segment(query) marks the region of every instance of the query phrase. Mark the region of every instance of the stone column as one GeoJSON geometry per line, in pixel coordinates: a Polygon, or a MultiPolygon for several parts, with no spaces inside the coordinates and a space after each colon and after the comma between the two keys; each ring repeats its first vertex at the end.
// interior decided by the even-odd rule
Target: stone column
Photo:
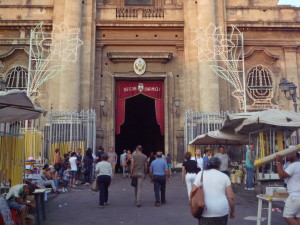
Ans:
{"type": "MultiPolygon", "coordinates": [[[[285,68],[286,72],[285,72],[287,80],[294,83],[294,84],[298,86],[297,91],[298,96],[299,96],[300,90],[298,74],[297,57],[297,47],[295,46],[290,46],[288,47],[284,47],[285,66],[285,68]]],[[[289,101],[289,110],[294,111],[293,101],[289,101]]],[[[298,106],[298,110],[299,112],[299,108],[298,106]]]]}
{"type": "MultiPolygon", "coordinates": [[[[76,63],[70,62],[63,62],[64,69],[61,74],[60,85],[60,99],[59,110],[69,110],[78,111],[80,108],[80,70],[81,66],[80,47],[79,49],[78,56],[78,60],[76,63]]],[[[81,28],[82,12],[82,0],[65,0],[64,22],[71,28],[81,28]]]]}
{"type": "MultiPolygon", "coordinates": [[[[212,65],[212,62],[200,62],[199,65],[199,78],[200,100],[200,108],[202,112],[211,112],[220,110],[219,91],[219,79],[217,75],[211,70],[210,65],[212,65]]],[[[206,29],[211,23],[216,25],[216,18],[217,16],[215,0],[203,0],[197,1],[198,9],[198,16],[197,20],[199,29],[206,29]]]]}
{"type": "Polygon", "coordinates": [[[184,108],[189,109],[200,111],[200,100],[199,81],[197,53],[197,47],[192,43],[196,39],[197,29],[197,2],[193,0],[184,0],[183,2],[184,16],[184,20],[185,24],[184,29],[184,57],[185,61],[184,68],[184,82],[185,80],[184,89],[184,108]]]}

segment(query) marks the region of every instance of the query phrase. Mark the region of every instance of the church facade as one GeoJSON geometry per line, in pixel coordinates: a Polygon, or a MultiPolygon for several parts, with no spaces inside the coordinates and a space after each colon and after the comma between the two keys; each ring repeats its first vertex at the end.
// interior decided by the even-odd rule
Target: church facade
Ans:
{"type": "Polygon", "coordinates": [[[277,6],[278,0],[41,0],[1,0],[0,5],[0,74],[7,83],[7,89],[26,88],[26,77],[28,70],[30,32],[38,23],[43,22],[45,28],[51,31],[53,25],[64,23],[71,27],[78,27],[81,31],[80,38],[83,42],[77,62],[64,62],[64,70],[41,87],[37,104],[48,110],[67,110],[76,111],[94,108],[97,113],[97,144],[105,147],[116,146],[117,152],[127,149],[132,149],[134,145],[141,144],[145,146],[147,152],[163,150],[166,154],[170,153],[176,161],[178,152],[182,152],[184,147],[184,134],[185,110],[189,109],[201,112],[232,111],[240,111],[236,100],[232,95],[233,89],[228,82],[217,77],[210,68],[208,62],[198,62],[198,49],[194,42],[198,34],[198,29],[204,29],[213,24],[227,32],[233,24],[244,34],[245,71],[247,91],[247,109],[251,111],[264,109],[275,106],[293,111],[293,106],[279,90],[280,79],[285,78],[299,86],[300,66],[300,8],[288,6],[277,6]],[[261,104],[261,98],[251,88],[255,85],[259,90],[265,104],[261,104]]]}

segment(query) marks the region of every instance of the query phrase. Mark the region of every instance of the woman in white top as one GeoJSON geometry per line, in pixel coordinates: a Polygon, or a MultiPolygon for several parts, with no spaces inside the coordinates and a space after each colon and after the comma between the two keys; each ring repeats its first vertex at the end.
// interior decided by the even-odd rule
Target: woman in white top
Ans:
{"type": "Polygon", "coordinates": [[[228,213],[231,219],[235,217],[235,199],[230,180],[227,175],[219,171],[221,164],[221,160],[216,157],[212,157],[208,163],[207,169],[198,173],[195,179],[193,190],[194,190],[201,185],[200,181],[202,172],[203,172],[203,185],[205,205],[206,206],[199,220],[199,224],[204,225],[211,225],[209,224],[218,225],[227,225],[228,217],[228,213]]]}
{"type": "Polygon", "coordinates": [[[110,163],[108,161],[108,155],[106,154],[102,154],[101,157],[102,162],[97,163],[95,170],[95,171],[97,175],[97,182],[100,190],[99,197],[99,208],[103,208],[103,206],[108,204],[108,188],[110,184],[112,175],[112,167],[110,163]]]}

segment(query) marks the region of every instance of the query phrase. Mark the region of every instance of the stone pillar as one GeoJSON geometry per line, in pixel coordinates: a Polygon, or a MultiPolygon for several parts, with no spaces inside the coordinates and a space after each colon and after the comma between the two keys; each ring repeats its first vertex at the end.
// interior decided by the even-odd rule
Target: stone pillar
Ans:
{"type": "MultiPolygon", "coordinates": [[[[217,75],[211,70],[210,65],[212,65],[212,62],[200,62],[199,65],[198,75],[199,75],[200,102],[200,108],[202,112],[211,112],[220,110],[219,91],[219,79],[217,75]]],[[[198,15],[197,20],[199,29],[206,29],[211,23],[215,25],[217,20],[216,18],[217,16],[215,0],[203,0],[197,1],[198,9],[198,15]]]]}
{"type": "MultiPolygon", "coordinates": [[[[80,108],[80,70],[81,66],[80,47],[79,49],[78,56],[78,60],[76,63],[70,62],[63,62],[64,69],[61,74],[60,83],[60,99],[59,110],[69,110],[78,111],[80,108]]],[[[64,22],[71,28],[81,28],[82,12],[82,0],[65,0],[64,22]]]]}
{"type": "Polygon", "coordinates": [[[193,110],[200,111],[200,98],[199,81],[197,51],[197,47],[192,43],[196,39],[197,21],[197,2],[193,0],[183,0],[184,18],[185,23],[184,30],[184,57],[185,61],[184,68],[184,82],[185,80],[184,89],[185,87],[184,96],[184,108],[193,110]]]}
{"type": "MultiPolygon", "coordinates": [[[[287,47],[284,47],[285,64],[285,68],[286,72],[285,72],[287,80],[294,83],[294,84],[298,86],[297,91],[298,96],[299,96],[300,90],[298,74],[297,57],[297,47],[291,46],[287,47]]],[[[289,101],[289,110],[294,111],[293,101],[289,101]]],[[[283,99],[287,101],[285,98],[283,99]]],[[[298,110],[299,112],[299,108],[298,106],[298,110]]]]}
{"type": "MultiPolygon", "coordinates": [[[[56,75],[56,76],[49,80],[47,85],[48,87],[48,95],[49,100],[48,104],[47,109],[59,110],[60,94],[60,79],[62,75],[62,73],[60,73],[56,75]]],[[[65,0],[56,0],[54,1],[53,20],[53,25],[57,25],[61,24],[64,20],[65,2],[65,0]]]]}

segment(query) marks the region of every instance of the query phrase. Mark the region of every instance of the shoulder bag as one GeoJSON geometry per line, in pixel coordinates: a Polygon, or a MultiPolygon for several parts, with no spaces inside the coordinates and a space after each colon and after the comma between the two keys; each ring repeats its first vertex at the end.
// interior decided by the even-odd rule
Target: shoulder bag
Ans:
{"type": "Polygon", "coordinates": [[[98,179],[95,179],[92,184],[91,186],[91,190],[95,192],[98,192],[99,190],[99,186],[97,180],[98,179]]]}
{"type": "Polygon", "coordinates": [[[200,218],[205,207],[204,197],[203,182],[203,175],[204,171],[203,170],[201,176],[200,180],[200,184],[202,184],[198,188],[191,192],[190,197],[190,206],[192,215],[196,218],[200,218]]]}

